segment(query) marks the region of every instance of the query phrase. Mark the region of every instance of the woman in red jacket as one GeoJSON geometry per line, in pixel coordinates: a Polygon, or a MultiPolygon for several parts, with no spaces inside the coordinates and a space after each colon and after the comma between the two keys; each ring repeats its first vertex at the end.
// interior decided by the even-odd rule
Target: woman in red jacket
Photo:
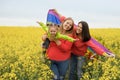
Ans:
{"type": "MultiPolygon", "coordinates": [[[[58,31],[57,28],[53,27],[55,26],[50,26],[52,27],[49,27],[50,37],[48,37],[50,41],[49,48],[48,46],[47,53],[47,57],[50,59],[51,63],[51,70],[53,71],[54,75],[54,80],[64,80],[65,75],[67,71],[69,65],[69,61],[71,54],[71,49],[73,42],[67,41],[69,40],[60,39],[56,39],[55,36],[56,32],[58,31]]],[[[74,24],[74,21],[70,18],[66,18],[62,23],[60,28],[62,29],[60,30],[61,34],[67,35],[72,37],[72,33],[74,24]]]]}
{"type": "Polygon", "coordinates": [[[88,26],[87,22],[83,21],[80,21],[78,24],[78,26],[76,30],[76,34],[75,38],[78,39],[80,40],[78,40],[73,43],[72,50],[72,54],[74,54],[71,59],[70,67],[70,71],[69,80],[74,80],[76,76],[73,75],[77,72],[74,71],[76,71],[76,67],[77,67],[77,71],[78,80],[80,80],[80,78],[81,78],[83,73],[82,68],[82,67],[85,62],[85,54],[87,51],[88,46],[92,48],[95,52],[96,53],[100,55],[106,56],[109,57],[113,57],[113,55],[108,55],[108,54],[103,51],[105,50],[103,50],[96,45],[92,42],[91,37],[89,30],[89,26],[88,26]]]}

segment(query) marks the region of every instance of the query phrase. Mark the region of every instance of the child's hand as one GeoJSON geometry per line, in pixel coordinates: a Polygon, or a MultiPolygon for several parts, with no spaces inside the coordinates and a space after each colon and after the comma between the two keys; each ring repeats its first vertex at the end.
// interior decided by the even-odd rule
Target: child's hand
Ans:
{"type": "Polygon", "coordinates": [[[35,22],[39,24],[41,22],[37,21],[35,22]]]}
{"type": "Polygon", "coordinates": [[[74,39],[74,42],[80,40],[78,39],[74,39]]]}
{"type": "Polygon", "coordinates": [[[41,26],[44,26],[45,24],[43,22],[37,21],[35,22],[37,23],[41,26]]]}
{"type": "Polygon", "coordinates": [[[48,38],[49,37],[45,34],[42,36],[42,40],[45,41],[47,37],[48,38]]]}

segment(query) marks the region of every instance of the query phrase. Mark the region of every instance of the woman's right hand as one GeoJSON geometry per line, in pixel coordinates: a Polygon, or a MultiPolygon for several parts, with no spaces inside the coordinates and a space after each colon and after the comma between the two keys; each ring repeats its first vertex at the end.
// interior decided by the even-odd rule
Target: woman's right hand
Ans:
{"type": "Polygon", "coordinates": [[[53,11],[60,17],[63,16],[55,9],[50,9],[53,11]]]}
{"type": "Polygon", "coordinates": [[[108,57],[115,57],[115,55],[113,54],[108,54],[105,52],[104,51],[103,56],[108,57]]]}

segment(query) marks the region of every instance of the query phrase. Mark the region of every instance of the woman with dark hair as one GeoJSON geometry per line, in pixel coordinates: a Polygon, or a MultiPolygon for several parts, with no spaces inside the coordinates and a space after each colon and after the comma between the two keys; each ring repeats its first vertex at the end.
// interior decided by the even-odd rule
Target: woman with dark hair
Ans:
{"type": "Polygon", "coordinates": [[[91,37],[89,30],[88,24],[84,21],[82,21],[78,23],[78,27],[76,28],[79,28],[75,31],[77,31],[76,34],[79,35],[80,35],[80,31],[81,31],[81,38],[83,42],[89,41],[91,37]],[[83,30],[79,30],[80,29],[81,29],[83,30]]]}
{"type": "Polygon", "coordinates": [[[92,48],[95,52],[97,54],[102,55],[108,57],[113,57],[113,55],[108,55],[108,54],[103,51],[105,50],[103,50],[96,45],[92,42],[91,37],[89,30],[89,26],[88,26],[87,22],[83,21],[80,21],[78,24],[78,26],[76,30],[76,32],[75,39],[79,39],[73,43],[72,50],[72,54],[73,54],[71,58],[70,69],[69,80],[76,80],[76,76],[75,75],[77,70],[77,74],[78,80],[80,80],[80,78],[82,78],[83,71],[82,68],[85,62],[85,54],[87,51],[88,46],[92,48]]]}

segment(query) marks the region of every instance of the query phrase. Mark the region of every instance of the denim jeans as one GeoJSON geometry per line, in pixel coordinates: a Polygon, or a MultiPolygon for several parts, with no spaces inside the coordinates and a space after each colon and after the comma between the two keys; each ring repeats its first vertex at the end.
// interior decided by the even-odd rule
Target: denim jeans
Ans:
{"type": "Polygon", "coordinates": [[[68,67],[69,64],[69,60],[61,61],[55,61],[51,60],[51,70],[53,71],[54,75],[54,79],[52,80],[64,80],[68,67]]]}
{"type": "Polygon", "coordinates": [[[69,70],[70,68],[69,72],[70,70],[69,75],[69,80],[77,80],[77,56],[73,54],[71,55],[70,64],[69,68],[70,66],[69,70]]]}
{"type": "Polygon", "coordinates": [[[70,67],[69,80],[80,80],[81,76],[82,78],[83,70],[82,69],[85,63],[85,57],[83,56],[79,56],[79,57],[73,54],[72,55],[70,61],[70,67]]]}
{"type": "Polygon", "coordinates": [[[78,58],[77,67],[77,72],[78,80],[80,80],[81,77],[82,79],[83,71],[83,66],[85,65],[86,61],[85,59],[87,59],[83,56],[79,56],[81,57],[76,57],[78,58]]]}

